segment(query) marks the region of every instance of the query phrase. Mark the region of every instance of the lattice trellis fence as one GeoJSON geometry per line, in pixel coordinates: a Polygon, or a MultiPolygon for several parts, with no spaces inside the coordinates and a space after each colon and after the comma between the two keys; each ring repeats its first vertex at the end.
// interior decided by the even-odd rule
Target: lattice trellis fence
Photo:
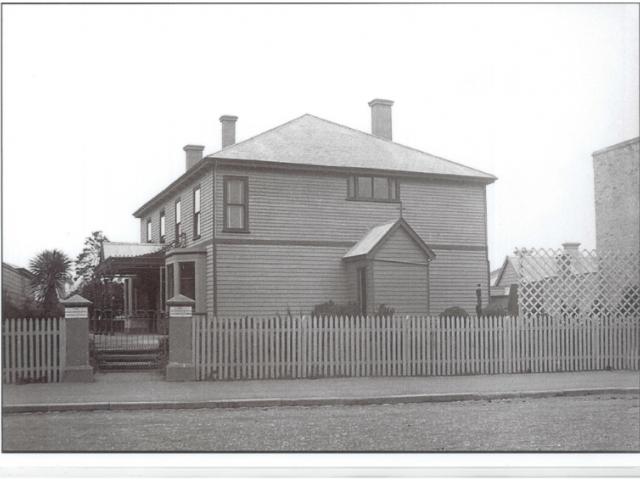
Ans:
{"type": "Polygon", "coordinates": [[[570,248],[563,249],[519,249],[515,251],[519,281],[518,286],[518,303],[520,316],[527,318],[545,316],[561,320],[609,319],[640,320],[640,254],[636,252],[600,252],[570,248]]]}

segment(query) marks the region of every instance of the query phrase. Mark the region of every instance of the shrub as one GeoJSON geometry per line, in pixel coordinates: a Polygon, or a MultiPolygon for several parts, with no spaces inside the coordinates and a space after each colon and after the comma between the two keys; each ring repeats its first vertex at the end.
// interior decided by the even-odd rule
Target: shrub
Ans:
{"type": "Polygon", "coordinates": [[[498,304],[490,304],[481,311],[482,316],[497,317],[503,317],[509,315],[505,308],[498,304]]]}
{"type": "MultiPolygon", "coordinates": [[[[347,316],[352,317],[361,315],[360,306],[355,302],[349,302],[345,304],[337,304],[331,300],[321,304],[315,305],[311,315],[320,317],[327,316],[347,316]]],[[[387,317],[395,315],[395,309],[384,304],[379,304],[376,310],[373,314],[374,316],[387,317]]]]}
{"type": "Polygon", "coordinates": [[[465,317],[463,318],[469,317],[469,314],[462,308],[458,306],[454,306],[446,309],[440,314],[440,317],[465,317]]]}
{"type": "Polygon", "coordinates": [[[358,304],[354,302],[350,302],[346,304],[337,304],[331,300],[321,304],[315,305],[312,312],[312,316],[322,317],[325,316],[356,316],[360,314],[360,310],[358,304]]]}
{"type": "Polygon", "coordinates": [[[389,317],[394,315],[395,313],[395,309],[384,304],[380,304],[379,303],[378,308],[374,314],[376,316],[385,317],[389,317]]]}

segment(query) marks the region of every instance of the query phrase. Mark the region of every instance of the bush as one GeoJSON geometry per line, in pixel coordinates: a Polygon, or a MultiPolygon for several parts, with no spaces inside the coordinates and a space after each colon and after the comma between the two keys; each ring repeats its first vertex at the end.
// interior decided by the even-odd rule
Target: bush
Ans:
{"type": "Polygon", "coordinates": [[[463,308],[457,306],[453,306],[446,309],[440,314],[440,317],[461,317],[465,318],[470,316],[469,315],[463,308]]]}
{"type": "MultiPolygon", "coordinates": [[[[349,302],[346,304],[337,304],[331,300],[321,304],[315,305],[311,316],[321,317],[328,316],[345,316],[352,317],[361,315],[360,306],[355,302],[349,302]]],[[[395,309],[384,304],[379,304],[376,311],[372,313],[374,316],[385,317],[393,316],[395,313],[395,309]]]]}
{"type": "Polygon", "coordinates": [[[482,310],[482,316],[497,317],[501,317],[508,316],[506,309],[498,304],[490,304],[482,310]]]}
{"type": "Polygon", "coordinates": [[[356,316],[360,314],[360,308],[356,302],[350,302],[346,304],[337,304],[331,300],[321,304],[315,305],[312,312],[312,316],[320,317],[329,316],[356,316]]]}
{"type": "Polygon", "coordinates": [[[386,317],[390,317],[394,315],[395,313],[395,309],[384,304],[380,304],[379,303],[378,308],[374,314],[375,316],[386,317]]]}
{"type": "Polygon", "coordinates": [[[9,299],[5,292],[3,292],[2,301],[2,318],[37,318],[45,316],[61,316],[64,312],[58,312],[58,315],[45,315],[43,311],[34,303],[26,299],[22,305],[16,305],[9,299]]]}

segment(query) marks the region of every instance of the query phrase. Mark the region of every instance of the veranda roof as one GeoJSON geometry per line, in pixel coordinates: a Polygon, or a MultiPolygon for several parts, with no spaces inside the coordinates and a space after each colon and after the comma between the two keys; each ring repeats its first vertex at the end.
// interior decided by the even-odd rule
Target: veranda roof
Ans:
{"type": "Polygon", "coordinates": [[[111,257],[134,257],[146,255],[157,252],[166,247],[166,244],[154,243],[141,243],[113,242],[104,242],[102,248],[102,258],[105,260],[111,257]]]}
{"type": "Polygon", "coordinates": [[[164,250],[167,248],[167,244],[144,243],[146,244],[121,242],[104,242],[102,248],[102,260],[96,270],[99,274],[106,275],[120,275],[133,274],[142,270],[163,266],[165,262],[164,250]]]}

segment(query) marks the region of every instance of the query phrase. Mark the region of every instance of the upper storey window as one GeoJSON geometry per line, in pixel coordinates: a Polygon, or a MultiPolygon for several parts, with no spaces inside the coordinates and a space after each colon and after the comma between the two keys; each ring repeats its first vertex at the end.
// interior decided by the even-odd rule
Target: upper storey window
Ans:
{"type": "Polygon", "coordinates": [[[248,232],[248,177],[224,176],[224,230],[230,232],[248,232]]]}
{"type": "Polygon", "coordinates": [[[149,218],[147,219],[146,228],[146,241],[149,243],[153,242],[152,241],[152,222],[151,218],[149,218]]]}
{"type": "Polygon", "coordinates": [[[193,191],[193,229],[194,239],[200,238],[201,234],[201,191],[200,186],[196,186],[193,191]]]}
{"type": "Polygon", "coordinates": [[[181,213],[181,201],[179,198],[175,203],[175,240],[179,242],[180,240],[180,235],[182,234],[181,213]]]}
{"type": "Polygon", "coordinates": [[[166,234],[166,230],[165,213],[163,209],[160,213],[160,243],[164,243],[165,242],[166,234]]]}
{"type": "Polygon", "coordinates": [[[354,200],[397,202],[400,196],[399,187],[399,183],[395,178],[371,176],[351,176],[348,180],[348,198],[354,200]]]}

